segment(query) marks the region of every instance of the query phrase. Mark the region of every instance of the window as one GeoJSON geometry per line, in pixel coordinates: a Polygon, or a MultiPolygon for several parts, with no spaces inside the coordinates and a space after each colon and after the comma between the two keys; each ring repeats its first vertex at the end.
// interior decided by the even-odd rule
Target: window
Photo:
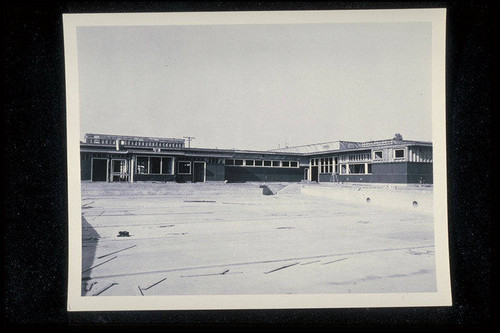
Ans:
{"type": "MultiPolygon", "coordinates": [[[[317,159],[313,159],[311,160],[311,164],[312,166],[319,165],[318,169],[320,173],[333,173],[334,169],[334,162],[337,158],[329,157],[324,157],[326,158],[317,159]]],[[[298,162],[294,162],[293,168],[294,167],[298,167],[298,162]]]]}
{"type": "Polygon", "coordinates": [[[271,166],[272,165],[271,162],[272,161],[266,160],[264,162],[264,166],[271,166]]]}
{"type": "Polygon", "coordinates": [[[173,170],[173,158],[167,157],[161,159],[161,173],[164,174],[168,174],[172,175],[174,173],[173,170]]]}
{"type": "Polygon", "coordinates": [[[150,157],[150,173],[153,174],[160,174],[161,164],[161,158],[159,157],[150,157]]]}
{"type": "Polygon", "coordinates": [[[374,151],[374,159],[377,160],[381,160],[383,157],[383,152],[381,151],[374,151]]]}
{"type": "Polygon", "coordinates": [[[394,152],[394,158],[404,158],[405,156],[405,150],[403,149],[395,149],[394,152]]]}
{"type": "Polygon", "coordinates": [[[263,161],[261,160],[255,160],[255,166],[262,166],[263,165],[263,161]]]}
{"type": "Polygon", "coordinates": [[[254,165],[254,161],[252,160],[245,160],[245,165],[248,166],[252,166],[254,165]]]}
{"type": "Polygon", "coordinates": [[[282,167],[289,167],[290,166],[290,162],[286,161],[283,161],[282,163],[282,167]]]}
{"type": "Polygon", "coordinates": [[[280,161],[272,161],[272,166],[275,167],[279,167],[280,165],[280,161]]]}
{"type": "Polygon", "coordinates": [[[365,164],[350,164],[349,167],[349,173],[352,174],[364,174],[365,172],[365,164]]]}
{"type": "Polygon", "coordinates": [[[191,162],[189,161],[179,161],[178,166],[178,174],[191,174],[191,162]]]}
{"type": "Polygon", "coordinates": [[[370,174],[372,173],[372,164],[369,164],[367,165],[368,169],[367,173],[370,174]]]}
{"type": "Polygon", "coordinates": [[[149,173],[148,168],[148,157],[137,157],[137,173],[140,174],[145,174],[149,173]]]}
{"type": "Polygon", "coordinates": [[[226,159],[225,161],[225,165],[234,165],[234,160],[230,159],[226,159]]]}
{"type": "Polygon", "coordinates": [[[292,161],[291,163],[290,161],[290,166],[293,167],[298,167],[298,162],[294,161],[292,161]]]}
{"type": "Polygon", "coordinates": [[[243,160],[234,160],[234,165],[242,166],[243,164],[243,160]]]}

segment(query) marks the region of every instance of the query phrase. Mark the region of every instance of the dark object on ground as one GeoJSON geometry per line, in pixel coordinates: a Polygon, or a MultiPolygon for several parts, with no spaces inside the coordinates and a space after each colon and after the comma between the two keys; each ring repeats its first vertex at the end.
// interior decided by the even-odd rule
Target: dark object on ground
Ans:
{"type": "Polygon", "coordinates": [[[119,231],[119,233],[117,237],[130,237],[129,232],[127,231],[119,231]]]}
{"type": "Polygon", "coordinates": [[[260,185],[259,187],[263,189],[263,195],[274,195],[274,194],[269,188],[267,185],[260,185]]]}

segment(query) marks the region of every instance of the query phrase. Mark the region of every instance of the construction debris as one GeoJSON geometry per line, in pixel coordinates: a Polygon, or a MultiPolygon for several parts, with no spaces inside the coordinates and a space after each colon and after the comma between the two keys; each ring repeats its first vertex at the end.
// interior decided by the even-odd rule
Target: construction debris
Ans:
{"type": "Polygon", "coordinates": [[[194,275],[181,275],[181,277],[192,277],[209,276],[221,275],[236,274],[242,274],[242,272],[233,272],[229,273],[229,269],[228,269],[224,271],[219,273],[200,274],[194,275]]]}
{"type": "Polygon", "coordinates": [[[119,284],[115,282],[112,283],[110,283],[104,287],[100,289],[93,294],[91,295],[93,296],[97,296],[99,295],[113,286],[119,284]]]}
{"type": "Polygon", "coordinates": [[[82,273],[90,270],[101,265],[110,261],[118,257],[116,256],[114,257],[113,257],[103,262],[96,265],[90,267],[82,271],[82,273]]]}
{"type": "Polygon", "coordinates": [[[313,261],[305,263],[301,263],[301,265],[306,265],[318,262],[322,261],[320,260],[316,260],[314,261],[313,261]]]}
{"type": "Polygon", "coordinates": [[[324,263],[321,265],[331,264],[329,263],[339,262],[347,259],[349,258],[344,258],[342,259],[336,260],[324,263]]]}
{"type": "Polygon", "coordinates": [[[299,264],[299,262],[295,263],[289,265],[286,265],[270,271],[266,272],[263,273],[265,274],[271,273],[285,268],[286,268],[299,264]]]}
{"type": "Polygon", "coordinates": [[[135,247],[137,245],[134,245],[129,247],[116,251],[112,252],[108,254],[97,257],[99,259],[100,259],[113,254],[124,251],[131,248],[135,247]]]}
{"type": "Polygon", "coordinates": [[[139,286],[139,288],[141,291],[142,294],[142,290],[147,290],[166,280],[166,277],[160,280],[161,281],[156,282],[153,284],[145,288],[140,288],[139,286]]]}
{"type": "Polygon", "coordinates": [[[85,288],[87,292],[91,290],[93,286],[98,282],[96,281],[90,283],[86,283],[86,287],[85,288]]]}

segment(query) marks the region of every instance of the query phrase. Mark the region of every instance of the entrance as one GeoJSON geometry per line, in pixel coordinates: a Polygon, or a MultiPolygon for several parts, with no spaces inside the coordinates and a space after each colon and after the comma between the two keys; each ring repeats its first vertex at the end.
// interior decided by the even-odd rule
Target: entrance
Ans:
{"type": "Polygon", "coordinates": [[[123,181],[128,181],[127,165],[127,161],[124,159],[114,159],[112,160],[111,161],[111,180],[112,182],[123,181]]]}
{"type": "Polygon", "coordinates": [[[309,177],[308,176],[309,170],[307,167],[304,171],[304,180],[305,180],[307,181],[309,177]]]}
{"type": "Polygon", "coordinates": [[[206,174],[206,163],[204,162],[195,162],[197,161],[193,162],[193,182],[205,182],[206,174]]]}
{"type": "Polygon", "coordinates": [[[91,181],[102,181],[106,182],[108,180],[107,176],[108,172],[108,159],[94,158],[92,160],[91,179],[91,181]]]}
{"type": "Polygon", "coordinates": [[[312,166],[311,169],[311,181],[315,181],[318,182],[318,181],[319,176],[318,178],[319,171],[318,173],[318,166],[312,166]]]}

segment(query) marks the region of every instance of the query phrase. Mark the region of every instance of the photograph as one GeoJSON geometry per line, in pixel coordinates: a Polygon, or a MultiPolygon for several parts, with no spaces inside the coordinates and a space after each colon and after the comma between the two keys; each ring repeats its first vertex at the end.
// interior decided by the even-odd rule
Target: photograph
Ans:
{"type": "Polygon", "coordinates": [[[420,9],[275,11],[63,14],[67,128],[69,245],[68,311],[212,309],[249,309],[452,306],[448,249],[445,74],[446,9],[420,9]]]}

